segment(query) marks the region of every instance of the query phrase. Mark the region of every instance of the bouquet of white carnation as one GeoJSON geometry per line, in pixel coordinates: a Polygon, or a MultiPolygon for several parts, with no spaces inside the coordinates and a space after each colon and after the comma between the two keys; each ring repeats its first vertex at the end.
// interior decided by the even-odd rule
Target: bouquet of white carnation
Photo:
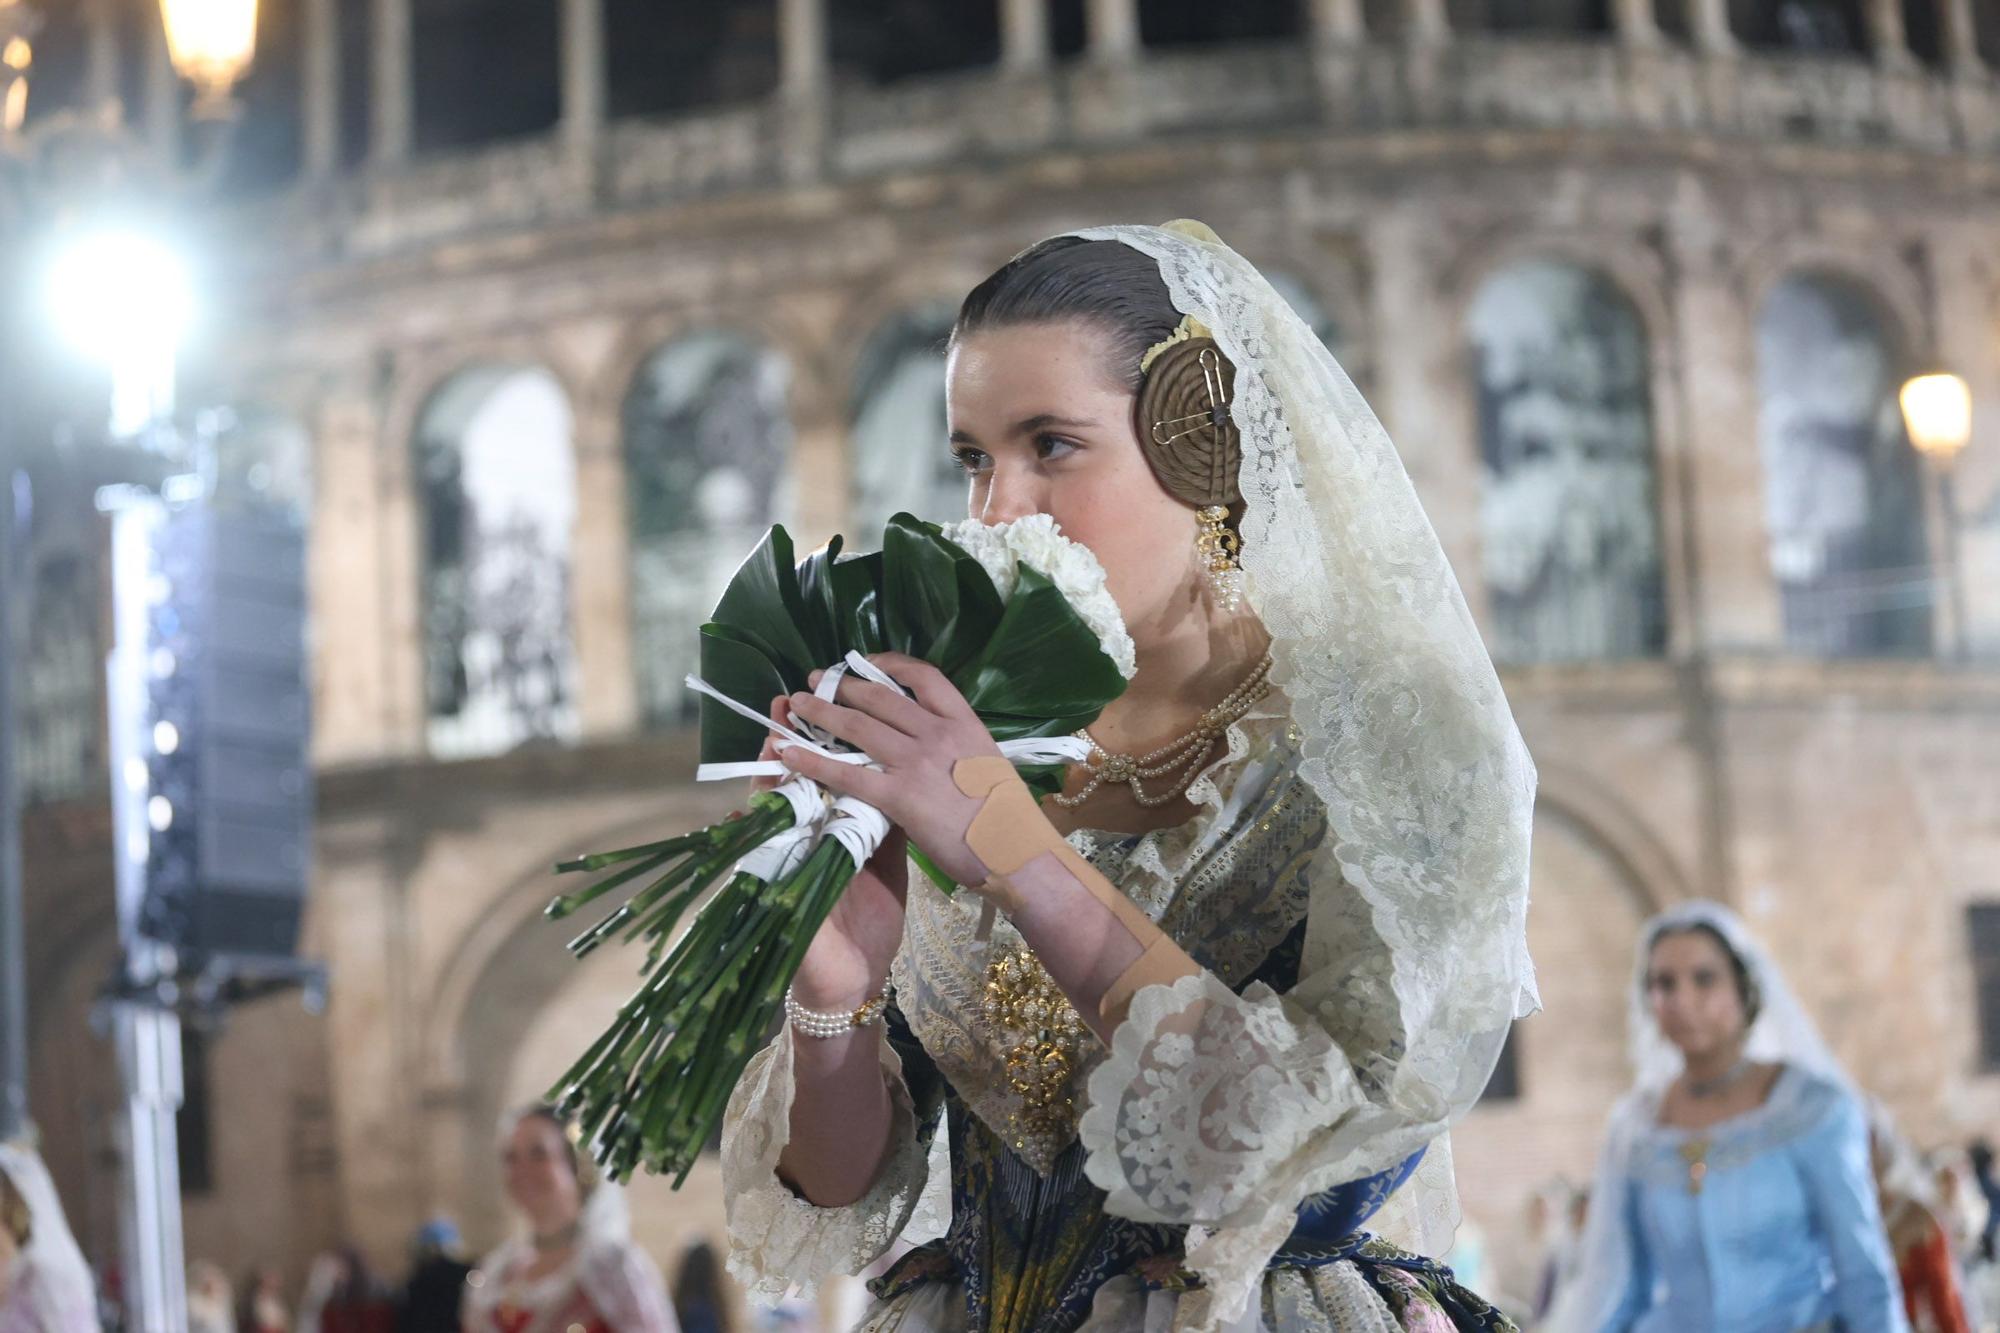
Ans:
{"type": "MultiPolygon", "coordinates": [[[[930,662],[952,681],[1038,794],[1060,789],[1065,764],[1083,758],[1088,747],[1076,737],[1121,690],[1134,672],[1133,646],[1094,554],[1063,536],[1046,514],[991,527],[967,521],[943,529],[900,514],[888,523],[880,552],[842,557],[840,538],[795,566],[788,534],[776,526],[739,569],[701,633],[701,674],[687,683],[702,695],[700,780],[740,778],[786,770],[755,759],[769,733],[848,763],[869,759],[809,725],[783,726],[762,712],[772,698],[806,689],[811,673],[825,669],[816,693],[829,699],[849,671],[895,687],[866,655],[894,651],[930,662]]],[[[880,811],[794,775],[775,790],[754,797],[747,812],[690,834],[563,862],[558,872],[616,870],[601,881],[551,903],[547,915],[559,919],[627,887],[625,900],[569,944],[579,957],[613,939],[643,943],[642,986],[551,1092],[552,1101],[576,1116],[599,1163],[620,1179],[639,1167],[685,1179],[750,1055],[769,1031],[811,939],[852,878],[890,831],[880,811]],[[713,889],[687,929],[677,936],[679,921],[713,889]]],[[[948,892],[954,887],[917,853],[915,861],[948,892]]]]}

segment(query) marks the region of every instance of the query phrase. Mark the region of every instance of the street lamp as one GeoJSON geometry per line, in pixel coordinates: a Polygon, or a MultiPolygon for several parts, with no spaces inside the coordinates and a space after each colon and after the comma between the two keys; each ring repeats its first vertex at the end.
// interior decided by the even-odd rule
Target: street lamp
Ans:
{"type": "Polygon", "coordinates": [[[1945,577],[1954,629],[1956,655],[1962,659],[1969,655],[1970,629],[1965,601],[1959,550],[1959,523],[1953,483],[1954,462],[1970,440],[1972,407],[1970,391],[1964,379],[1950,372],[1934,371],[1916,375],[1905,382],[1898,397],[1909,439],[1936,475],[1945,546],[1945,577]]]}
{"type": "Polygon", "coordinates": [[[195,86],[197,95],[193,110],[196,117],[225,118],[233,112],[232,90],[249,68],[255,52],[258,0],[160,0],[169,57],[178,74],[195,86]]]}

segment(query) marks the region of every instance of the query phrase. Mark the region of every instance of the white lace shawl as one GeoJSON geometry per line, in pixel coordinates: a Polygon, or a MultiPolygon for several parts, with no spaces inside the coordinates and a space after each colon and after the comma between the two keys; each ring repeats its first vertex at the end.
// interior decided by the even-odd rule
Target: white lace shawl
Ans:
{"type": "Polygon", "coordinates": [[[464,1303],[465,1327],[485,1331],[500,1328],[494,1314],[504,1302],[533,1310],[526,1333],[563,1333],[555,1324],[579,1289],[594,1311],[617,1333],[678,1333],[678,1324],[661,1275],[652,1258],[631,1241],[628,1207],[622,1189],[606,1181],[594,1186],[583,1210],[575,1256],[568,1264],[541,1279],[525,1283],[515,1276],[534,1258],[533,1244],[522,1234],[506,1240],[481,1262],[467,1287],[464,1303]]]}
{"type": "MultiPolygon", "coordinates": [[[[1121,241],[1157,260],[1176,308],[1206,324],[1238,370],[1232,415],[1242,434],[1243,541],[1250,603],[1273,636],[1274,671],[1299,756],[1298,779],[1323,808],[1327,833],[1299,868],[1308,924],[1299,983],[1282,997],[1256,984],[1239,997],[1210,972],[1140,991],[1106,1054],[1086,1074],[1088,1106],[1080,1125],[1090,1179],[1108,1194],[1108,1211],[1139,1220],[1190,1225],[1188,1261],[1209,1288],[1190,1327],[1209,1328],[1239,1317],[1305,1197],[1388,1168],[1434,1142],[1479,1096],[1512,1021],[1539,1007],[1524,936],[1534,771],[1451,571],[1386,434],[1328,350],[1252,266],[1196,224],[1091,229],[1082,236],[1121,241]]],[[[760,1292],[866,1266],[902,1229],[916,1208],[927,1169],[911,1116],[899,1119],[893,1155],[871,1195],[849,1210],[818,1210],[791,1196],[772,1177],[791,1100],[786,1036],[747,1070],[731,1104],[723,1151],[734,1273],[760,1292]]],[[[972,904],[938,905],[926,889],[912,888],[910,933],[895,978],[906,1017],[942,1068],[965,1048],[952,1084],[989,1124],[998,1105],[967,998],[927,984],[918,964],[954,947],[972,904]]],[[[1411,1188],[1426,1249],[1437,1253],[1457,1218],[1447,1155],[1440,1144],[1411,1188]]],[[[1112,876],[1149,911],[1145,884],[1112,876]]],[[[1182,835],[1198,842],[1211,821],[1196,820],[1182,835]]]]}
{"type": "Polygon", "coordinates": [[[0,1167],[27,1206],[32,1234],[27,1246],[13,1256],[6,1274],[0,1274],[0,1331],[32,1330],[36,1333],[99,1333],[94,1277],[70,1229],[50,1175],[36,1152],[18,1144],[0,1144],[0,1167]]]}

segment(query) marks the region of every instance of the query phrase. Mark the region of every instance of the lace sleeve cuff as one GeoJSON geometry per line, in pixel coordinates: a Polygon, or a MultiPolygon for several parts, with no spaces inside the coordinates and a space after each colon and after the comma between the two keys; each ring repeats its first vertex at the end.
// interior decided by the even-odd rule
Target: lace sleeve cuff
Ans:
{"type": "Polygon", "coordinates": [[[1367,1100],[1343,1054],[1321,1023],[1259,982],[1239,996],[1207,971],[1139,990],[1088,1085],[1089,1104],[1079,1126],[1087,1176],[1107,1194],[1106,1212],[1136,1220],[1189,1225],[1187,1265],[1202,1275],[1208,1290],[1185,1322],[1193,1331],[1220,1328],[1241,1315],[1269,1258],[1292,1230],[1300,1202],[1356,1168],[1354,1148],[1368,1136],[1367,1100]]]}
{"type": "Polygon", "coordinates": [[[1107,1211],[1139,1220],[1180,1224],[1228,1225],[1256,1221],[1274,1207],[1296,1208],[1307,1175],[1336,1164],[1354,1112],[1367,1102],[1343,1056],[1322,1026],[1259,983],[1238,997],[1209,972],[1142,989],[1112,1039],[1110,1052],[1089,1079],[1089,1106],[1078,1129],[1087,1153],[1086,1174],[1109,1195],[1107,1211]]]}
{"type": "Polygon", "coordinates": [[[722,1154],[730,1272],[753,1297],[775,1300],[793,1289],[809,1296],[827,1276],[857,1274],[888,1250],[914,1211],[927,1176],[927,1153],[917,1134],[914,1110],[897,1055],[883,1038],[879,1052],[893,1103],[890,1141],[876,1183],[855,1203],[839,1208],[821,1208],[798,1196],[777,1177],[776,1166],[789,1136],[789,1118],[794,1095],[792,1034],[788,1026],[748,1064],[732,1095],[724,1119],[722,1154]]]}

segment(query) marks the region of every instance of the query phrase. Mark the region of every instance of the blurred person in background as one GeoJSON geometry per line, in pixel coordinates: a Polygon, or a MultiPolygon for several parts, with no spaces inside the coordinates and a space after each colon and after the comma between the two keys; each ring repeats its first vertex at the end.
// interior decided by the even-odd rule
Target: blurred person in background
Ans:
{"type": "Polygon", "coordinates": [[[1773,963],[1734,914],[1717,904],[1696,900],[1652,919],[1642,932],[1630,1012],[1637,1084],[1613,1113],[1575,1279],[1562,1294],[1547,1327],[1559,1333],[1818,1333],[1903,1333],[1908,1327],[1878,1205],[1864,1108],[1853,1087],[1773,963]]]}
{"type": "Polygon", "coordinates": [[[1996,1254],[1996,1233],[2000,1233],[2000,1178],[1996,1178],[1995,1155],[1991,1144],[1983,1137],[1969,1144],[1967,1154],[1978,1190],[1984,1202],[1984,1220],[1980,1229],[1980,1255],[1987,1262],[2000,1261],[2000,1254],[1996,1254]]]}
{"type": "Polygon", "coordinates": [[[507,1196],[521,1217],[522,1227],[483,1261],[467,1281],[461,1327],[467,1333],[678,1333],[657,1266],[632,1241],[623,1191],[614,1183],[599,1180],[588,1156],[581,1152],[568,1122],[551,1107],[535,1105],[513,1114],[503,1128],[500,1156],[507,1196]]]}
{"type": "Polygon", "coordinates": [[[392,1333],[395,1308],[359,1250],[351,1244],[336,1253],[323,1254],[313,1263],[301,1301],[297,1325],[298,1333],[392,1333]]]}
{"type": "Polygon", "coordinates": [[[33,1148],[15,1144],[0,1145],[0,1333],[100,1333],[95,1282],[70,1230],[48,1171],[33,1148]]]}
{"type": "Polygon", "coordinates": [[[457,1333],[467,1283],[473,1266],[462,1257],[462,1242],[456,1224],[439,1216],[426,1223],[418,1232],[412,1244],[412,1268],[397,1310],[396,1333],[457,1333]]]}
{"type": "Polygon", "coordinates": [[[188,1266],[186,1284],[188,1333],[237,1333],[233,1294],[228,1278],[220,1266],[205,1260],[196,1260],[188,1266]]]}
{"type": "Polygon", "coordinates": [[[1934,1178],[1882,1103],[1870,1103],[1871,1159],[1891,1254],[1896,1266],[1907,1316],[1915,1333],[1973,1333],[1961,1292],[1961,1281],[1934,1178]]]}
{"type": "Polygon", "coordinates": [[[717,1250],[705,1241],[697,1241],[684,1253],[676,1269],[671,1289],[672,1305],[682,1333],[734,1333],[733,1322],[717,1250]]]}
{"type": "Polygon", "coordinates": [[[291,1323],[283,1293],[284,1285],[281,1274],[270,1265],[260,1265],[247,1274],[241,1288],[236,1318],[238,1333],[291,1333],[291,1323]]]}
{"type": "Polygon", "coordinates": [[[1528,1327],[1534,1327],[1549,1314],[1559,1293],[1576,1266],[1585,1210],[1582,1192],[1569,1180],[1559,1177],[1544,1185],[1531,1196],[1527,1209],[1530,1245],[1534,1263],[1520,1301],[1528,1316],[1528,1327]]]}

